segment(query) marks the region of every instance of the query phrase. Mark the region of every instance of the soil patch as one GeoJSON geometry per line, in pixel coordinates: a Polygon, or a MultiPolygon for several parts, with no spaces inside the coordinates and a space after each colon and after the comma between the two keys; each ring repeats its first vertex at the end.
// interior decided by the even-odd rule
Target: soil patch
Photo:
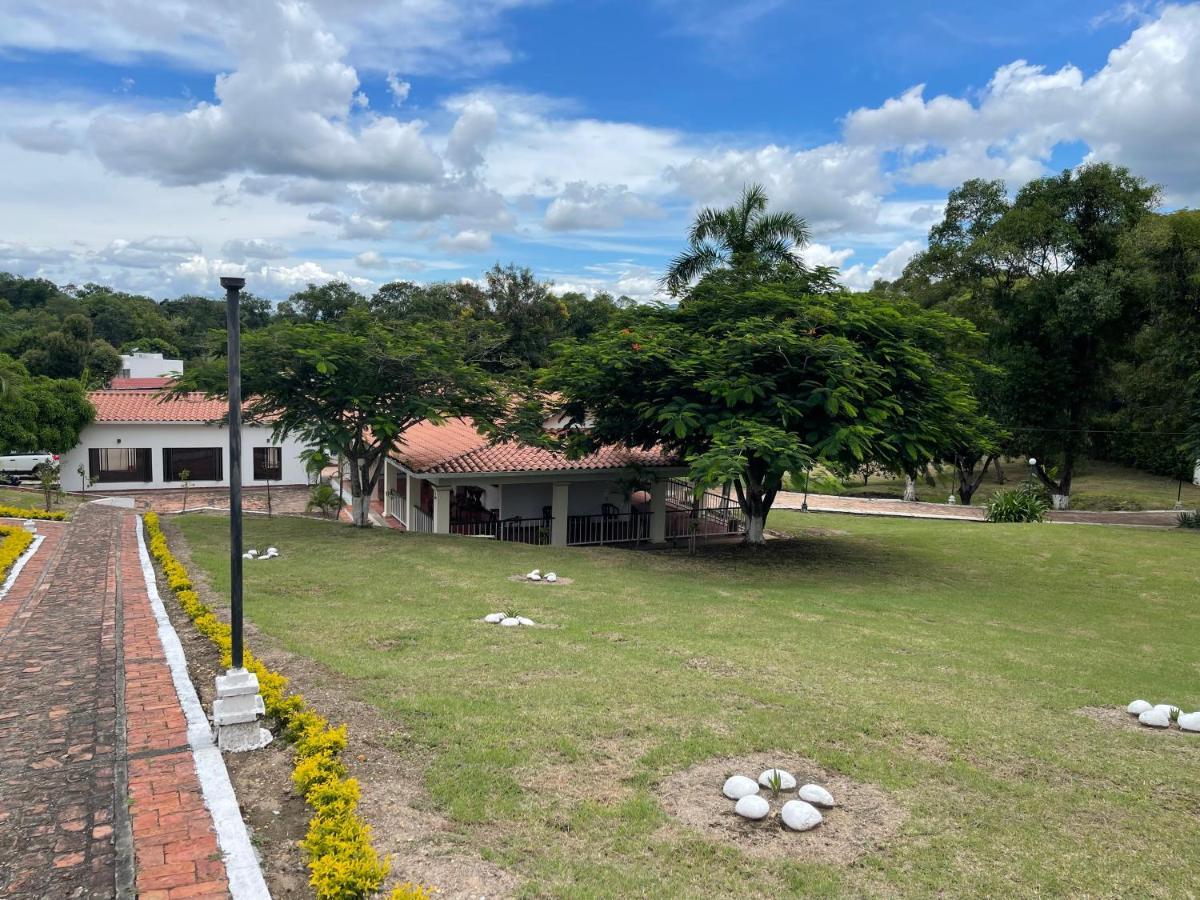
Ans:
{"type": "MultiPolygon", "coordinates": [[[[310,706],[334,722],[348,725],[348,743],[342,759],[361,787],[360,813],[371,826],[376,850],[392,859],[391,875],[382,895],[403,881],[435,886],[438,898],[500,898],[514,896],[520,882],[514,875],[481,857],[461,828],[438,813],[424,786],[428,758],[414,748],[402,725],[384,718],[376,708],[360,699],[352,682],[305,657],[291,654],[247,621],[246,641],[261,661],[289,678],[289,691],[302,693],[310,706]]],[[[225,755],[235,790],[258,849],[273,897],[312,897],[303,851],[294,844],[307,830],[308,810],[302,799],[293,794],[290,778],[292,767],[291,749],[276,741],[267,751],[225,755]],[[254,823],[283,819],[293,807],[281,807],[284,796],[298,804],[297,826],[260,827],[254,823]],[[292,858],[299,867],[301,890],[288,894],[287,874],[293,871],[292,858]],[[277,772],[260,759],[277,749],[281,761],[277,772]]],[[[215,648],[191,626],[171,594],[163,590],[164,601],[183,640],[189,661],[203,650],[193,651],[189,638],[212,648],[214,666],[203,682],[193,674],[206,707],[210,709],[216,671],[215,648]]],[[[211,588],[202,571],[193,564],[180,531],[164,519],[173,552],[187,567],[201,598],[223,619],[227,619],[227,605],[211,588]]]]}
{"type": "Polygon", "coordinates": [[[655,792],[665,811],[682,824],[758,858],[781,858],[846,866],[864,854],[883,846],[899,829],[907,817],[906,811],[879,788],[854,781],[824,768],[809,759],[785,754],[760,753],[736,758],[712,759],[663,780],[655,792]],[[796,791],[781,792],[775,799],[767,788],[759,792],[772,806],[768,818],[758,821],[745,820],[734,813],[734,802],[723,795],[722,786],[729,775],[742,774],[756,779],[759,773],[775,765],[795,775],[799,786],[811,782],[828,788],[839,805],[823,812],[824,820],[816,829],[798,834],[784,827],[778,815],[784,803],[796,797],[796,791]]]}
{"type": "Polygon", "coordinates": [[[1168,729],[1155,728],[1140,724],[1136,716],[1131,715],[1124,708],[1110,707],[1084,707],[1075,711],[1079,715],[1084,716],[1109,726],[1129,731],[1135,731],[1147,734],[1160,735],[1193,740],[1200,748],[1200,733],[1184,731],[1173,723],[1168,729]]]}
{"type": "Polygon", "coordinates": [[[556,581],[551,582],[544,579],[537,581],[532,581],[523,575],[513,575],[508,577],[509,582],[524,583],[536,586],[546,585],[545,586],[569,585],[574,583],[574,579],[559,576],[556,581]]]}

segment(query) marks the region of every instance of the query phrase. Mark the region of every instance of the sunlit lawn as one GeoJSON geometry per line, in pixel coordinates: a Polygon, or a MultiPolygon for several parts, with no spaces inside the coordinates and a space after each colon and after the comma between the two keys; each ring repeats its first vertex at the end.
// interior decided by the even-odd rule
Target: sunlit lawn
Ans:
{"type": "MultiPolygon", "coordinates": [[[[1115,509],[1146,510],[1172,509],[1178,496],[1190,510],[1200,506],[1200,486],[1160,476],[1110,463],[1095,461],[1085,461],[1073,479],[1071,506],[1076,509],[1105,510],[1115,509]]],[[[1014,460],[1003,465],[1008,482],[1004,485],[997,484],[990,469],[972,500],[973,504],[983,504],[992,493],[1028,480],[1028,468],[1023,460],[1014,460]]],[[[865,486],[860,479],[852,480],[844,491],[845,495],[893,496],[899,498],[903,496],[904,479],[879,478],[871,477],[865,486]]],[[[918,499],[944,503],[956,483],[952,471],[948,469],[935,478],[936,485],[931,486],[924,481],[918,483],[918,499]]]]}
{"type": "MultiPolygon", "coordinates": [[[[346,675],[407,736],[398,748],[430,758],[426,785],[469,847],[511,869],[536,896],[1014,895],[1189,896],[1200,892],[1200,739],[1122,730],[1074,713],[1084,706],[1122,706],[1137,696],[1200,709],[1200,535],[1194,532],[1037,525],[1007,526],[774,513],[770,525],[797,535],[760,551],[646,552],[538,548],[372,530],[294,519],[248,520],[248,544],[279,546],[283,562],[247,565],[247,615],[287,647],[346,675]],[[752,859],[670,824],[652,792],[657,781],[702,760],[760,750],[786,750],[883,789],[909,813],[901,833],[850,867],[752,859]],[[509,608],[554,627],[504,630],[475,621],[486,612],[509,608]],[[576,579],[570,586],[539,587],[506,580],[537,565],[576,579]],[[614,756],[627,773],[606,783],[614,756]]],[[[189,515],[179,521],[199,566],[226,592],[227,520],[189,515]]]]}
{"type": "MultiPolygon", "coordinates": [[[[8,487],[0,487],[0,506],[11,506],[22,508],[45,509],[45,502],[44,496],[40,491],[30,490],[20,490],[8,487]]],[[[80,499],[71,495],[63,495],[52,500],[51,509],[70,512],[79,504],[80,499]]]]}

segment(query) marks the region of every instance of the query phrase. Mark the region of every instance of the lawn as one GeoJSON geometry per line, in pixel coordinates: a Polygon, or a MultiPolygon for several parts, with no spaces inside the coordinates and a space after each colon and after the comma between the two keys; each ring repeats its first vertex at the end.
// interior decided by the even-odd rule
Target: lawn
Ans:
{"type": "MultiPolygon", "coordinates": [[[[1200,486],[1184,482],[1180,493],[1180,481],[1102,461],[1084,461],[1073,479],[1071,508],[1086,510],[1172,510],[1179,496],[1190,510],[1200,507],[1200,486]]],[[[871,477],[865,486],[860,478],[852,479],[842,493],[847,496],[882,496],[899,498],[903,497],[904,479],[871,477]]],[[[1007,485],[997,484],[991,469],[972,500],[973,504],[982,505],[992,493],[1012,486],[1028,479],[1028,469],[1023,460],[1012,460],[1004,465],[1007,485]]],[[[918,497],[922,500],[944,503],[956,484],[952,471],[948,469],[935,478],[936,487],[922,481],[918,483],[918,497]]]]}
{"type": "MultiPolygon", "coordinates": [[[[10,487],[0,487],[0,506],[10,506],[28,509],[44,509],[45,505],[43,495],[40,491],[29,489],[17,489],[10,487]]],[[[61,498],[55,499],[52,505],[53,510],[64,511],[70,513],[81,502],[79,497],[66,494],[61,498]]]]}
{"type": "MultiPolygon", "coordinates": [[[[1042,525],[1001,526],[777,512],[769,524],[795,536],[756,552],[713,548],[692,559],[684,553],[538,548],[372,530],[298,519],[248,520],[248,545],[278,545],[283,562],[247,565],[247,616],[288,648],[352,678],[357,692],[397,724],[397,749],[429,760],[425,783],[462,842],[517,874],[527,895],[561,897],[852,895],[1193,895],[1200,891],[1200,873],[1192,863],[1200,838],[1200,738],[1122,729],[1075,713],[1079,708],[1122,706],[1136,697],[1200,709],[1200,544],[1196,532],[1042,525]],[[751,858],[670,821],[656,793],[663,779],[707,759],[770,750],[795,754],[885,792],[908,816],[888,843],[849,866],[751,858]],[[506,630],[475,621],[487,612],[509,608],[554,627],[506,630]],[[506,580],[535,566],[556,569],[575,584],[542,587],[506,580]]],[[[227,593],[227,519],[189,516],[177,519],[199,565],[227,593]]]]}

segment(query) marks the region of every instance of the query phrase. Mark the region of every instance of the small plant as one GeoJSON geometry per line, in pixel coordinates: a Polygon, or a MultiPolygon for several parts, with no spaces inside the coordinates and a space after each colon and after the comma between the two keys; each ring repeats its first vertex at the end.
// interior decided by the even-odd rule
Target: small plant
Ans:
{"type": "Polygon", "coordinates": [[[1178,526],[1182,528],[1193,529],[1200,529],[1200,510],[1193,510],[1180,512],[1177,518],[1178,526]]]}
{"type": "Polygon", "coordinates": [[[771,790],[773,798],[777,798],[782,790],[782,776],[778,769],[772,769],[771,773],[768,777],[768,788],[771,790]]]}
{"type": "Polygon", "coordinates": [[[96,483],[96,477],[87,475],[84,465],[81,463],[76,467],[76,472],[80,479],[81,485],[81,492],[86,496],[87,489],[96,483]]]}
{"type": "Polygon", "coordinates": [[[50,511],[54,503],[63,497],[60,481],[60,470],[58,464],[42,464],[37,471],[40,489],[43,494],[45,511],[50,511]]]}
{"type": "Polygon", "coordinates": [[[179,478],[182,484],[183,495],[181,512],[186,512],[188,496],[190,485],[190,480],[191,474],[189,469],[185,468],[179,471],[179,478]]]}
{"type": "Polygon", "coordinates": [[[309,499],[305,509],[310,512],[316,510],[326,518],[336,515],[342,505],[341,496],[328,484],[322,483],[310,487],[309,499]]]}
{"type": "Polygon", "coordinates": [[[1040,522],[1044,520],[1049,505],[1041,492],[1027,485],[1023,485],[1019,487],[994,493],[988,500],[986,510],[987,521],[997,523],[1011,523],[1040,522]]]}

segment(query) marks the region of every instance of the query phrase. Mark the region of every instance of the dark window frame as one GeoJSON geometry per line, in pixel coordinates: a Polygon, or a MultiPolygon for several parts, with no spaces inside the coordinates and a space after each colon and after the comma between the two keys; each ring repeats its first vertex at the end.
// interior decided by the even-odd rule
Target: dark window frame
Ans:
{"type": "Polygon", "coordinates": [[[222,447],[163,447],[162,452],[163,463],[162,482],[178,483],[182,480],[178,476],[183,469],[188,469],[190,473],[189,482],[214,481],[218,482],[223,480],[223,458],[222,447]],[[204,463],[196,458],[199,453],[207,453],[209,467],[204,469],[204,463]]]}
{"type": "Polygon", "coordinates": [[[112,483],[135,482],[148,483],[153,481],[153,463],[152,448],[134,448],[126,447],[96,448],[88,448],[88,460],[89,476],[98,484],[112,483]],[[133,455],[131,459],[132,464],[122,468],[105,468],[113,461],[108,458],[110,454],[133,455]]]}
{"type": "Polygon", "coordinates": [[[252,463],[253,480],[268,481],[282,481],[282,447],[275,445],[253,447],[252,463]],[[273,466],[268,462],[273,455],[275,459],[273,466]]]}

